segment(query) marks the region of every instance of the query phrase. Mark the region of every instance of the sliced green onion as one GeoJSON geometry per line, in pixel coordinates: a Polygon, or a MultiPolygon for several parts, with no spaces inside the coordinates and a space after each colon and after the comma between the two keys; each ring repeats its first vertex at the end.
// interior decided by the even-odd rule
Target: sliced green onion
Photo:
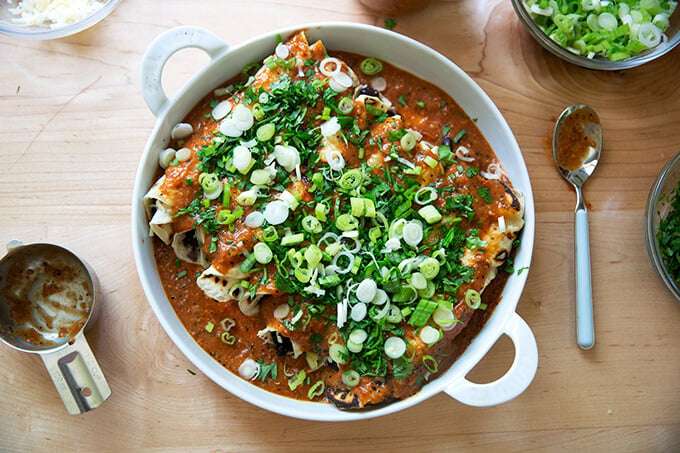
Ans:
{"type": "Polygon", "coordinates": [[[205,327],[205,329],[208,333],[212,333],[213,330],[215,326],[213,322],[208,322],[205,327]]]}
{"type": "Polygon", "coordinates": [[[473,289],[468,289],[465,294],[465,301],[468,306],[472,309],[476,309],[480,308],[481,302],[481,298],[480,293],[473,289]]]}
{"type": "Polygon", "coordinates": [[[418,290],[423,290],[427,288],[427,279],[419,272],[414,272],[410,277],[409,281],[413,287],[417,289],[418,290]]]}
{"type": "Polygon", "coordinates": [[[229,183],[225,182],[223,188],[223,194],[222,203],[223,207],[228,207],[230,206],[231,198],[231,187],[229,183]]]}
{"type": "Polygon", "coordinates": [[[372,279],[366,278],[359,284],[356,290],[356,296],[359,301],[366,303],[372,302],[376,295],[377,291],[377,286],[376,282],[372,279]]]}
{"type": "Polygon", "coordinates": [[[273,182],[270,171],[267,169],[258,169],[251,172],[250,178],[250,182],[255,185],[268,185],[273,182]]]}
{"type": "Polygon", "coordinates": [[[430,168],[434,168],[437,166],[438,162],[438,160],[430,156],[426,156],[424,160],[424,161],[430,168]]]}
{"type": "Polygon", "coordinates": [[[311,277],[311,273],[310,270],[306,268],[299,267],[294,270],[294,274],[297,280],[303,283],[308,283],[311,277]]]}
{"type": "Polygon", "coordinates": [[[227,209],[223,209],[219,211],[216,217],[216,222],[221,225],[231,225],[235,221],[241,217],[244,212],[243,208],[238,207],[232,211],[227,209]]]}
{"type": "Polygon", "coordinates": [[[411,151],[415,146],[417,142],[416,138],[412,133],[408,132],[406,134],[401,137],[400,142],[401,148],[405,151],[411,151]]]}
{"type": "Polygon", "coordinates": [[[375,205],[372,199],[364,198],[351,197],[350,200],[351,210],[351,214],[356,217],[375,217],[376,213],[375,205]]]}
{"type": "Polygon", "coordinates": [[[338,184],[342,189],[349,190],[354,189],[361,185],[363,179],[363,175],[360,169],[352,169],[351,170],[345,171],[338,182],[338,184]]]}
{"type": "Polygon", "coordinates": [[[419,266],[419,270],[426,279],[431,280],[437,276],[439,272],[440,268],[440,263],[435,258],[429,257],[421,262],[419,266]]]}
{"type": "Polygon", "coordinates": [[[304,241],[304,234],[302,233],[298,233],[296,234],[292,234],[285,236],[281,239],[281,245],[286,246],[298,245],[304,241]]]}
{"type": "Polygon", "coordinates": [[[360,70],[365,74],[370,76],[375,75],[381,72],[383,67],[382,63],[378,60],[374,58],[365,58],[360,64],[360,70]]]}
{"type": "Polygon", "coordinates": [[[349,231],[356,230],[358,226],[358,219],[354,216],[350,214],[343,214],[338,216],[336,220],[335,225],[339,230],[344,231],[349,231]]]}
{"type": "Polygon", "coordinates": [[[266,242],[272,242],[276,241],[279,237],[278,233],[275,227],[271,226],[268,226],[262,230],[262,239],[266,242]]]}
{"type": "Polygon", "coordinates": [[[258,127],[256,134],[257,139],[262,142],[270,140],[274,135],[276,131],[276,126],[272,123],[267,123],[258,127]]]}
{"type": "Polygon", "coordinates": [[[403,319],[401,311],[397,306],[392,305],[389,309],[388,313],[386,317],[386,321],[393,324],[399,324],[402,320],[403,319]]]}
{"type": "Polygon", "coordinates": [[[435,207],[431,205],[427,205],[419,210],[418,212],[423,219],[429,224],[433,224],[442,220],[442,216],[439,212],[435,207]]]}
{"type": "Polygon", "coordinates": [[[385,353],[388,357],[393,359],[397,359],[403,356],[406,351],[406,343],[402,338],[398,337],[389,337],[384,344],[384,349],[385,353]]]}
{"type": "Polygon", "coordinates": [[[230,345],[234,345],[236,340],[236,337],[228,332],[229,331],[226,331],[221,334],[221,341],[226,344],[230,345]]]}
{"type": "Polygon", "coordinates": [[[306,215],[303,219],[301,223],[302,227],[306,232],[310,233],[317,234],[323,231],[323,227],[320,221],[315,217],[310,215],[306,215]]]}
{"type": "Polygon", "coordinates": [[[313,193],[316,189],[317,190],[323,189],[324,185],[324,179],[322,174],[320,173],[314,173],[312,176],[312,182],[313,186],[308,190],[313,193]]]}
{"type": "Polygon", "coordinates": [[[422,298],[428,299],[434,296],[436,290],[436,286],[433,281],[429,280],[428,279],[426,288],[421,290],[418,290],[418,296],[422,298]]]}
{"type": "Polygon", "coordinates": [[[310,400],[318,396],[324,395],[323,394],[325,390],[325,385],[324,381],[320,380],[311,386],[309,390],[307,395],[310,400]]]}
{"type": "Polygon", "coordinates": [[[329,211],[329,207],[326,204],[322,203],[318,203],[315,207],[315,217],[321,222],[325,222],[327,219],[326,215],[329,211]]]}
{"type": "Polygon", "coordinates": [[[438,370],[438,363],[435,358],[429,355],[424,355],[422,361],[423,365],[428,371],[432,373],[436,373],[438,370]]]}
{"type": "Polygon", "coordinates": [[[361,376],[357,371],[353,370],[345,370],[342,375],[342,379],[343,383],[349,387],[354,387],[358,385],[360,381],[361,376]]]}
{"type": "Polygon", "coordinates": [[[332,287],[336,286],[341,283],[341,278],[339,275],[335,274],[330,274],[332,275],[327,275],[320,278],[319,280],[319,284],[323,287],[332,287]]]}
{"type": "Polygon", "coordinates": [[[410,221],[404,225],[402,232],[403,232],[403,239],[406,243],[412,247],[417,247],[423,239],[423,228],[418,222],[414,221],[410,221]]]}
{"type": "Polygon", "coordinates": [[[257,199],[257,192],[254,190],[248,190],[240,193],[236,198],[237,203],[242,206],[252,206],[257,199]]]}
{"type": "Polygon", "coordinates": [[[420,330],[420,337],[423,342],[428,345],[431,345],[439,341],[440,337],[440,331],[431,326],[427,325],[420,330]]]}
{"type": "Polygon", "coordinates": [[[363,343],[355,342],[350,339],[349,338],[346,344],[347,348],[350,352],[357,354],[356,353],[362,352],[363,348],[363,343]]]}
{"type": "Polygon", "coordinates": [[[408,323],[413,326],[417,327],[421,327],[425,326],[428,321],[430,317],[438,307],[438,303],[431,300],[425,299],[421,299],[413,312],[410,317],[408,323]]]}
{"type": "Polygon", "coordinates": [[[437,199],[438,195],[436,189],[433,187],[423,187],[415,193],[414,200],[415,202],[421,205],[425,205],[437,199]]]}
{"type": "Polygon", "coordinates": [[[304,257],[308,264],[310,269],[315,267],[321,262],[322,256],[322,252],[318,246],[313,244],[305,249],[304,257]]]}
{"type": "Polygon", "coordinates": [[[361,329],[355,329],[350,333],[349,338],[351,340],[357,343],[364,343],[368,337],[368,333],[365,330],[361,329]]]}
{"type": "Polygon", "coordinates": [[[248,273],[256,262],[256,260],[255,256],[252,252],[251,254],[247,256],[245,260],[241,263],[240,268],[241,272],[248,273]]]}
{"type": "Polygon", "coordinates": [[[261,264],[267,264],[271,261],[273,257],[273,253],[269,246],[263,242],[255,244],[253,254],[257,262],[261,264]]]}
{"type": "Polygon", "coordinates": [[[218,175],[211,173],[201,173],[198,180],[202,188],[205,193],[213,193],[219,191],[221,192],[222,186],[220,181],[218,175]]]}
{"type": "Polygon", "coordinates": [[[255,103],[252,107],[252,115],[255,119],[259,121],[263,119],[265,115],[265,113],[262,107],[259,103],[255,103]]]}
{"type": "Polygon", "coordinates": [[[354,106],[354,101],[352,98],[348,97],[343,97],[338,103],[338,109],[339,109],[341,113],[346,114],[350,113],[353,110],[354,106]]]}
{"type": "Polygon", "coordinates": [[[329,346],[329,356],[332,360],[338,364],[346,364],[349,360],[349,350],[344,346],[336,343],[329,346]]]}
{"type": "Polygon", "coordinates": [[[372,227],[369,231],[369,238],[373,243],[377,242],[378,239],[382,237],[382,230],[378,227],[372,227]]]}
{"type": "Polygon", "coordinates": [[[553,40],[570,51],[589,58],[599,56],[615,61],[632,57],[647,49],[659,45],[661,41],[661,33],[665,32],[670,25],[669,19],[678,3],[665,0],[633,0],[605,2],[590,0],[565,0],[559,4],[542,0],[525,0],[523,4],[540,29],[553,40]]]}
{"type": "Polygon", "coordinates": [[[288,384],[291,391],[293,391],[300,385],[304,382],[307,376],[306,377],[306,373],[304,370],[300,370],[298,374],[288,380],[288,384]]]}

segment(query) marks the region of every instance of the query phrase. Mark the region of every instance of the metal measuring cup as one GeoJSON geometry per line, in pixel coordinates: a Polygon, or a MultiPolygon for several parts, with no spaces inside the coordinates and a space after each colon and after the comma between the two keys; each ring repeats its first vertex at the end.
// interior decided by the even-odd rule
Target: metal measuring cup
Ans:
{"type": "Polygon", "coordinates": [[[41,243],[23,245],[20,241],[11,241],[7,246],[8,253],[0,260],[0,340],[16,350],[40,355],[70,415],[82,414],[98,407],[110,396],[111,390],[84,336],[87,324],[94,322],[95,306],[95,296],[98,291],[98,283],[94,274],[84,261],[65,248],[53,244],[41,243]]]}

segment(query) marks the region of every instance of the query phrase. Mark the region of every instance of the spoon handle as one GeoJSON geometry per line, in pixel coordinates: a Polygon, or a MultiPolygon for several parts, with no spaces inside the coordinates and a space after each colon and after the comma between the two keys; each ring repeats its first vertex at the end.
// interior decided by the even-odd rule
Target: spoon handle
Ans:
{"type": "Polygon", "coordinates": [[[586,350],[592,348],[594,344],[594,329],[592,295],[588,218],[588,214],[585,206],[579,206],[575,212],[575,262],[576,284],[576,307],[577,341],[579,347],[586,350]]]}

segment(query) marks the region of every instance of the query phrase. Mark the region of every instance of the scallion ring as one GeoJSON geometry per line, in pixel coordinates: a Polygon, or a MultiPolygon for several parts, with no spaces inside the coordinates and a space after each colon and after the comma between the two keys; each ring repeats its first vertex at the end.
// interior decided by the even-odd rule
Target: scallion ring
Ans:
{"type": "Polygon", "coordinates": [[[403,150],[407,152],[413,150],[417,142],[417,141],[416,137],[411,133],[409,132],[402,136],[400,140],[400,144],[403,150]]]}
{"type": "Polygon", "coordinates": [[[422,361],[423,365],[428,371],[432,373],[436,373],[438,370],[438,363],[435,358],[429,355],[424,355],[422,361]]]}
{"type": "Polygon", "coordinates": [[[438,274],[440,269],[440,264],[438,260],[431,257],[427,257],[421,262],[419,266],[419,270],[426,279],[431,280],[435,278],[438,274]]]}
{"type": "Polygon", "coordinates": [[[370,76],[375,75],[381,72],[383,68],[382,63],[378,60],[374,58],[365,58],[360,64],[360,70],[365,74],[370,76]]]}
{"type": "Polygon", "coordinates": [[[343,97],[338,103],[338,108],[342,114],[349,114],[354,108],[354,100],[350,97],[343,97]]]}
{"type": "Polygon", "coordinates": [[[398,337],[389,337],[384,344],[384,349],[385,353],[388,357],[393,359],[397,359],[403,356],[406,351],[406,343],[402,338],[398,337]]]}
{"type": "Polygon", "coordinates": [[[335,343],[329,347],[329,355],[331,359],[338,364],[342,365],[349,361],[349,351],[345,346],[335,343]]]}
{"type": "Polygon", "coordinates": [[[465,294],[465,301],[468,306],[472,309],[478,309],[481,304],[481,298],[480,293],[473,289],[468,289],[465,294]]]}
{"type": "Polygon", "coordinates": [[[309,390],[307,395],[310,400],[314,399],[315,397],[323,395],[325,390],[325,385],[324,381],[320,380],[311,386],[309,390]]]}
{"type": "Polygon", "coordinates": [[[361,376],[357,371],[353,370],[348,370],[343,372],[342,379],[343,383],[349,387],[354,387],[358,385],[360,381],[361,376]]]}
{"type": "Polygon", "coordinates": [[[436,189],[433,187],[422,187],[415,193],[414,200],[417,203],[421,205],[425,205],[437,199],[438,195],[436,189]]]}
{"type": "Polygon", "coordinates": [[[261,264],[267,264],[272,261],[273,256],[273,252],[267,244],[263,242],[258,242],[260,243],[255,244],[253,251],[254,256],[256,261],[261,264]]]}

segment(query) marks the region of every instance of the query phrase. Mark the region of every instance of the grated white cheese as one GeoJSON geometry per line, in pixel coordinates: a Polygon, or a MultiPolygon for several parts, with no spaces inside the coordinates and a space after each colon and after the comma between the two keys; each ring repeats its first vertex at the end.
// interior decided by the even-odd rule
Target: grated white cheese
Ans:
{"type": "MultiPolygon", "coordinates": [[[[47,25],[51,28],[59,28],[79,21],[91,15],[100,9],[104,5],[104,1],[94,0],[21,0],[12,8],[8,9],[13,15],[13,22],[20,24],[31,26],[47,25]]],[[[14,0],[6,0],[10,5],[14,4],[14,0]]]]}

